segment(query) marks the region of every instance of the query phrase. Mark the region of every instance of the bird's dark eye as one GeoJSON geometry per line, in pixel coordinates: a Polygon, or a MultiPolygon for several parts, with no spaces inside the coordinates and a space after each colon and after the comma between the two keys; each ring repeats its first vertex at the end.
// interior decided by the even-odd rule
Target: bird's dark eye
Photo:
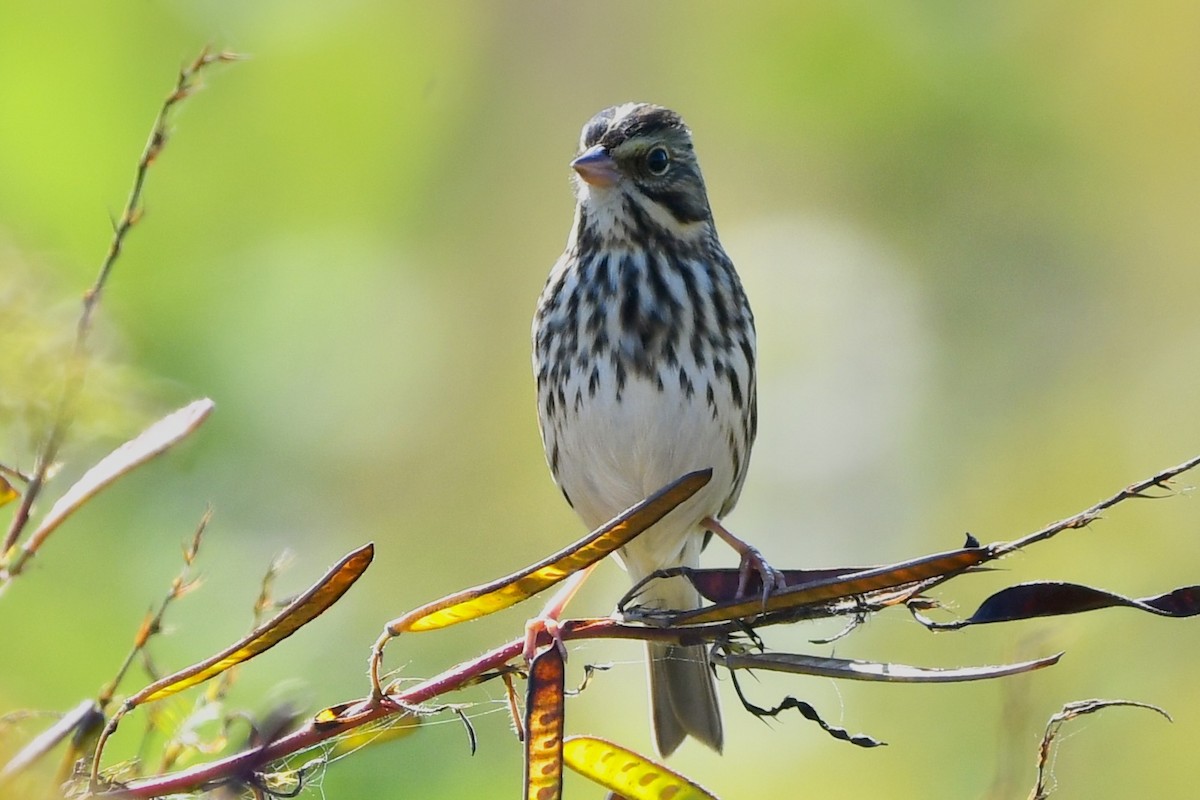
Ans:
{"type": "Polygon", "coordinates": [[[669,166],[670,160],[669,154],[664,147],[658,146],[650,150],[646,157],[646,166],[650,173],[657,176],[665,174],[669,166]]]}

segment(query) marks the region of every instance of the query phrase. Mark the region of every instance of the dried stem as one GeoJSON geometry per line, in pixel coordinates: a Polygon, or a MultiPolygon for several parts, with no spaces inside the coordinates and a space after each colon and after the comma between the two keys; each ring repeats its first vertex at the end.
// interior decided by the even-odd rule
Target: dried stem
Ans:
{"type": "Polygon", "coordinates": [[[1200,454],[1178,465],[1161,471],[1150,477],[1130,485],[1108,498],[1099,502],[1085,510],[1032,533],[1007,543],[996,545],[995,552],[997,556],[1009,553],[1035,543],[1048,539],[1065,530],[1085,527],[1100,517],[1104,511],[1126,500],[1135,498],[1146,499],[1156,499],[1170,495],[1159,495],[1147,494],[1148,490],[1155,488],[1171,491],[1170,483],[1177,476],[1200,465],[1200,454]]]}
{"type": "Polygon", "coordinates": [[[0,548],[0,557],[10,552],[28,523],[34,504],[44,487],[48,475],[73,420],[76,404],[85,379],[87,364],[87,346],[95,312],[111,273],[122,251],[127,235],[140,219],[142,211],[141,199],[148,171],[162,151],[169,136],[168,123],[172,109],[198,89],[201,72],[212,63],[234,61],[239,57],[229,52],[212,53],[207,47],[190,64],[180,70],[175,87],[165,99],[156,117],[151,133],[137,164],[134,180],[122,214],[115,222],[113,236],[94,283],[84,294],[68,371],[57,405],[52,425],[37,454],[33,471],[29,476],[25,491],[0,548]]]}
{"type": "Polygon", "coordinates": [[[101,691],[97,701],[101,708],[106,710],[121,682],[139,654],[143,652],[150,639],[161,630],[166,613],[172,603],[182,597],[196,584],[191,575],[192,566],[198,553],[203,535],[212,517],[212,511],[209,507],[201,517],[190,544],[184,551],[184,566],[180,573],[174,578],[168,591],[161,601],[156,612],[146,618],[136,634],[133,646],[114,677],[101,691]]]}

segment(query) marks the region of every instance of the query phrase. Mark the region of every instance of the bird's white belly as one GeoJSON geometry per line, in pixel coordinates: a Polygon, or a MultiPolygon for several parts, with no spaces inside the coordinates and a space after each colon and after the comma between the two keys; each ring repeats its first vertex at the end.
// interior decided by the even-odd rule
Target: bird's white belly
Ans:
{"type": "MultiPolygon", "coordinates": [[[[713,468],[713,477],[704,488],[623,550],[631,572],[642,575],[660,568],[695,561],[696,555],[682,556],[689,536],[700,536],[699,522],[708,515],[716,516],[727,497],[734,477],[724,429],[715,419],[701,392],[688,396],[674,383],[659,389],[655,381],[631,376],[622,388],[619,402],[608,374],[597,392],[591,397],[584,386],[580,402],[573,402],[576,386],[569,386],[565,423],[556,425],[546,447],[559,446],[558,480],[586,525],[593,529],[683,475],[696,469],[713,468]]],[[[699,554],[695,543],[690,552],[699,554]]]]}

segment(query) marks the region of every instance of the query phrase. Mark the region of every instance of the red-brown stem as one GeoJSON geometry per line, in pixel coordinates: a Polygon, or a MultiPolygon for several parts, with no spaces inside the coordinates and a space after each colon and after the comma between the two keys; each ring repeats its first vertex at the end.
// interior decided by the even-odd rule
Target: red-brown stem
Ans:
{"type": "MultiPolygon", "coordinates": [[[[150,798],[172,793],[188,792],[206,786],[247,778],[267,764],[311,747],[368,723],[383,719],[462,687],[480,676],[503,667],[521,654],[525,639],[519,637],[470,661],[464,662],[412,687],[386,696],[380,702],[372,704],[369,699],[352,701],[341,708],[337,721],[319,723],[310,721],[301,728],[262,747],[244,751],[182,771],[133,781],[121,788],[92,795],[99,798],[150,798]]],[[[561,637],[568,640],[602,638],[679,640],[687,631],[651,628],[625,624],[611,618],[564,620],[560,629],[561,637]]],[[[550,644],[549,636],[545,635],[538,640],[541,645],[550,644]]],[[[720,630],[715,627],[707,630],[711,635],[720,630]]]]}
{"type": "Polygon", "coordinates": [[[127,798],[151,798],[171,793],[191,791],[203,786],[250,775],[266,764],[311,747],[367,723],[382,719],[402,711],[405,705],[411,706],[426,702],[458,687],[474,677],[499,668],[520,654],[524,639],[516,639],[404,691],[385,697],[382,702],[372,706],[367,700],[354,703],[341,714],[348,719],[345,724],[331,723],[317,725],[311,720],[299,729],[262,747],[245,751],[178,772],[131,782],[122,789],[94,795],[98,797],[127,798]]]}

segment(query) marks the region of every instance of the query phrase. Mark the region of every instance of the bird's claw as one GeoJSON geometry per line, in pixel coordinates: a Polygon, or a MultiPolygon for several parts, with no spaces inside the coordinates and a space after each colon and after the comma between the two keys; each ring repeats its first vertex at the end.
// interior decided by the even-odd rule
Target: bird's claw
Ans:
{"type": "Polygon", "coordinates": [[[570,575],[540,613],[526,622],[524,642],[522,651],[526,665],[530,664],[537,653],[539,639],[543,633],[548,635],[552,643],[559,651],[565,661],[567,657],[567,650],[560,626],[560,617],[566,606],[574,596],[595,566],[595,563],[570,575]]]}
{"type": "Polygon", "coordinates": [[[739,576],[736,598],[743,599],[750,584],[751,573],[758,573],[762,586],[762,605],[765,612],[768,598],[775,591],[786,586],[786,578],[784,573],[772,567],[756,548],[731,533],[717,518],[709,516],[701,522],[703,527],[721,539],[740,555],[739,576]]]}
{"type": "Polygon", "coordinates": [[[756,548],[745,544],[745,549],[742,553],[739,568],[739,579],[737,593],[737,597],[742,598],[746,596],[752,574],[757,573],[762,585],[761,597],[764,608],[770,595],[787,585],[786,578],[783,572],[771,566],[756,548]]]}

